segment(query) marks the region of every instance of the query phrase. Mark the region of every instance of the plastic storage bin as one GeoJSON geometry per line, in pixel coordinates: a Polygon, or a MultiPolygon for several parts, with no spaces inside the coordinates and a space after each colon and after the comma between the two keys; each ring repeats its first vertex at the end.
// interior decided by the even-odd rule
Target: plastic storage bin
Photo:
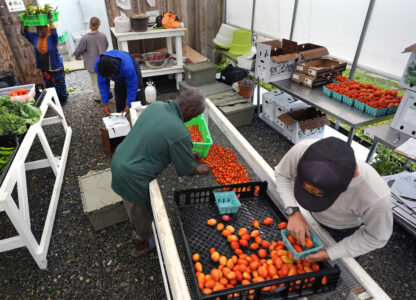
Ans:
{"type": "Polygon", "coordinates": [[[237,213],[241,205],[241,204],[235,193],[236,192],[230,191],[228,192],[218,192],[214,193],[216,204],[221,215],[226,214],[233,214],[237,213]]]}
{"type": "Polygon", "coordinates": [[[28,92],[29,93],[25,95],[15,96],[11,97],[11,100],[16,101],[24,102],[32,98],[34,98],[36,93],[35,88],[35,84],[29,84],[27,85],[13,86],[11,87],[0,89],[0,96],[9,94],[9,92],[13,92],[15,90],[19,90],[23,88],[27,90],[28,92]]]}
{"type": "Polygon", "coordinates": [[[185,81],[192,86],[199,86],[216,81],[216,75],[217,65],[213,63],[208,61],[203,61],[205,62],[200,62],[186,65],[184,66],[185,74],[185,81]]]}
{"type": "Polygon", "coordinates": [[[251,124],[256,106],[251,103],[236,103],[238,104],[223,106],[219,106],[219,108],[222,112],[232,124],[236,127],[244,126],[247,125],[251,124]]]}
{"type": "Polygon", "coordinates": [[[289,234],[287,230],[288,229],[285,229],[281,230],[282,239],[286,247],[293,255],[296,260],[303,258],[307,255],[313,253],[314,253],[323,248],[323,245],[321,241],[311,232],[310,231],[312,242],[313,240],[314,247],[299,253],[295,250],[287,238],[289,234]]]}
{"type": "Polygon", "coordinates": [[[213,143],[210,133],[203,114],[200,115],[185,123],[185,126],[196,125],[197,125],[199,130],[202,134],[203,142],[193,142],[193,145],[192,150],[199,153],[202,157],[206,157],[208,155],[209,149],[213,143]]]}
{"type": "Polygon", "coordinates": [[[255,65],[255,59],[253,59],[253,58],[256,53],[254,52],[252,53],[248,53],[248,54],[237,57],[238,67],[241,68],[249,70],[253,70],[255,65]]]}
{"type": "MultiPolygon", "coordinates": [[[[18,15],[24,26],[44,26],[49,24],[50,23],[47,15],[46,14],[30,15],[24,15],[23,13],[18,15]]],[[[58,19],[59,13],[56,11],[52,13],[52,21],[57,23],[58,19]]]]}

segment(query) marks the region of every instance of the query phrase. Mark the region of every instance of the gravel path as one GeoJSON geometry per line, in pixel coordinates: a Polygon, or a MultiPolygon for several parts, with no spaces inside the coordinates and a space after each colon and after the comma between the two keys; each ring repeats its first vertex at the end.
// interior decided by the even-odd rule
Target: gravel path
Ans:
{"type": "MultiPolygon", "coordinates": [[[[156,251],[143,258],[132,259],[128,253],[133,244],[131,240],[131,229],[127,221],[98,232],[93,231],[88,219],[83,213],[78,182],[78,177],[86,174],[91,170],[102,170],[109,167],[110,157],[102,153],[99,129],[102,125],[103,112],[101,106],[93,102],[89,79],[86,70],[67,74],[67,84],[73,91],[64,110],[68,123],[73,129],[72,141],[53,232],[48,255],[48,270],[39,270],[26,248],[0,253],[0,297],[7,299],[159,299],[165,299],[162,277],[156,251]]],[[[393,236],[385,248],[359,258],[359,261],[393,299],[415,299],[416,270],[415,241],[401,227],[395,226],[393,236]]],[[[239,130],[273,168],[292,145],[256,118],[253,124],[239,130]]],[[[53,173],[48,169],[28,172],[32,229],[39,240],[48,206],[48,196],[52,189],[53,173]]],[[[172,189],[216,184],[213,177],[196,177],[180,181],[176,176],[173,169],[169,167],[159,177],[160,187],[166,201],[167,208],[170,218],[173,211],[172,189]]],[[[46,132],[55,154],[63,142],[62,132],[54,127],[49,127],[46,132]]],[[[11,236],[16,233],[4,213],[0,213],[0,239],[11,236]]],[[[210,129],[217,143],[230,148],[229,143],[215,126],[210,123],[210,129]]],[[[30,159],[43,158],[40,144],[37,140],[31,153],[30,159]]],[[[159,96],[164,99],[174,98],[175,93],[159,96]]],[[[174,218],[171,218],[173,231],[178,232],[174,218]]],[[[110,103],[114,110],[114,102],[110,103]]],[[[248,172],[254,177],[252,171],[248,172]]]]}

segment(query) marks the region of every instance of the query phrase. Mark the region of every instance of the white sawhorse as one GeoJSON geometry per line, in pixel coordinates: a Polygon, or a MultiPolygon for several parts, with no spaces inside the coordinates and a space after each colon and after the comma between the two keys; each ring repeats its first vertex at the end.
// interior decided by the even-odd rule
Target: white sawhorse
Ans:
{"type": "Polygon", "coordinates": [[[72,132],[72,128],[67,125],[58,97],[54,88],[46,89],[46,94],[40,107],[42,113],[40,121],[29,128],[21,144],[9,170],[0,188],[0,211],[5,211],[19,235],[1,240],[0,241],[0,252],[6,251],[22,247],[27,247],[40,269],[46,269],[47,265],[47,254],[53,227],[69,149],[72,132]],[[29,200],[27,190],[26,171],[37,169],[51,167],[56,177],[46,219],[44,226],[40,243],[37,242],[32,232],[30,223],[29,200]],[[44,133],[43,125],[62,124],[65,135],[65,139],[61,155],[59,156],[54,156],[44,133]],[[36,136],[38,137],[40,141],[47,158],[26,163],[26,159],[36,136]],[[18,206],[12,197],[12,192],[17,184],[18,206]],[[45,118],[45,113],[49,109],[55,112],[56,116],[45,118]]]}

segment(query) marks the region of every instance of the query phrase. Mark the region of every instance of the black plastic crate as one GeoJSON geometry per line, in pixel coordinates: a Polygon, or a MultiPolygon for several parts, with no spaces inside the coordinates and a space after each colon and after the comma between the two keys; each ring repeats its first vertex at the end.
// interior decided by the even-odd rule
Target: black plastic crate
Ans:
{"type": "Polygon", "coordinates": [[[13,153],[7,163],[5,167],[2,171],[0,169],[0,186],[1,186],[6,175],[12,163],[20,145],[19,138],[18,136],[0,136],[0,147],[14,147],[14,149],[13,153]]]}
{"type": "MultiPolygon", "coordinates": [[[[214,218],[221,221],[221,216],[215,203],[214,192],[233,190],[240,195],[241,206],[237,214],[231,215],[231,221],[223,224],[232,225],[237,231],[241,227],[245,227],[250,230],[254,229],[251,224],[255,218],[261,222],[264,217],[272,217],[275,221],[272,226],[260,226],[261,237],[269,241],[275,241],[283,239],[277,226],[279,222],[287,220],[267,194],[267,182],[252,182],[232,185],[198,188],[179,191],[174,191],[174,198],[177,208],[178,217],[187,253],[187,258],[193,282],[197,291],[199,299],[249,299],[247,296],[252,296],[250,299],[281,299],[296,298],[331,290],[336,288],[339,279],[340,271],[338,265],[332,266],[327,262],[318,263],[320,267],[319,271],[274,279],[244,286],[238,285],[233,288],[222,290],[206,295],[199,289],[192,259],[193,253],[198,253],[206,275],[208,270],[218,267],[218,263],[212,261],[209,254],[209,248],[213,247],[221,254],[230,258],[234,253],[226,239],[214,228],[206,224],[207,219],[214,218]],[[282,285],[273,291],[262,291],[262,287],[268,287],[274,285],[282,285]],[[327,276],[327,285],[321,283],[323,276],[327,276]],[[308,281],[313,277],[314,281],[308,281]]],[[[249,255],[258,253],[247,248],[243,252],[249,255]]]]}

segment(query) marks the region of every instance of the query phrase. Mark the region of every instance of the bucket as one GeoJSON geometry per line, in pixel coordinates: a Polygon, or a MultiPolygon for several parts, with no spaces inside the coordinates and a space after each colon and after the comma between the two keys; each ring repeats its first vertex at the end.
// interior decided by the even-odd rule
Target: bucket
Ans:
{"type": "Polygon", "coordinates": [[[248,53],[251,52],[251,31],[249,30],[235,30],[233,33],[233,37],[231,47],[229,53],[235,55],[243,55],[248,53]]]}
{"type": "Polygon", "coordinates": [[[136,32],[142,32],[147,31],[148,27],[148,21],[149,17],[137,16],[133,16],[130,18],[131,26],[132,30],[136,32]]]}
{"type": "Polygon", "coordinates": [[[227,24],[222,24],[216,36],[213,40],[213,43],[217,46],[221,48],[228,49],[232,46],[231,45],[233,37],[233,32],[237,29],[227,24]]]}

